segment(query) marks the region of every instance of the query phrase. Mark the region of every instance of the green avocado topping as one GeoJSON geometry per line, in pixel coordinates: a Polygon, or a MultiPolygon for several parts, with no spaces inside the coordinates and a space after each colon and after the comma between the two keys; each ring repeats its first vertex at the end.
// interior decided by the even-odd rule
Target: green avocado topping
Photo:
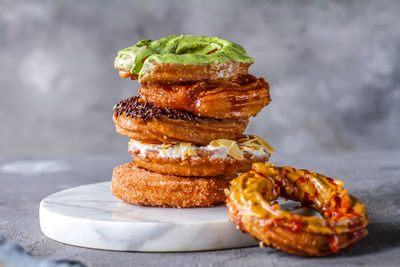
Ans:
{"type": "Polygon", "coordinates": [[[218,64],[230,62],[254,63],[254,59],[249,57],[243,47],[234,43],[215,37],[207,37],[187,35],[182,35],[178,36],[169,36],[156,41],[148,40],[142,40],[132,46],[119,51],[114,63],[115,68],[126,70],[133,74],[138,74],[140,78],[143,74],[154,66],[151,62],[163,63],[186,64],[218,64]]]}

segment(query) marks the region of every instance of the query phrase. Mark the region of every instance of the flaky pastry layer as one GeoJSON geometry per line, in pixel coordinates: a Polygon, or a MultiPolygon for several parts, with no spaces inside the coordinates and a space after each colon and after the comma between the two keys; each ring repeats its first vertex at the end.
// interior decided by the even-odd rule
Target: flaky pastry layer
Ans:
{"type": "Polygon", "coordinates": [[[139,94],[144,101],[152,102],[154,105],[169,108],[188,111],[200,116],[211,118],[224,119],[248,118],[257,114],[264,106],[268,105],[271,100],[268,83],[262,78],[258,79],[252,75],[240,75],[234,79],[221,82],[212,82],[206,81],[191,83],[166,85],[160,84],[142,85],[139,94]]]}
{"type": "Polygon", "coordinates": [[[114,113],[113,120],[115,123],[116,131],[121,134],[128,136],[132,139],[148,143],[171,143],[190,142],[195,144],[208,145],[212,140],[219,139],[228,139],[235,140],[241,135],[247,126],[249,120],[245,119],[234,120],[198,119],[189,120],[175,119],[171,119],[165,116],[161,116],[156,118],[151,118],[146,120],[139,117],[135,118],[129,117],[123,114],[118,116],[114,113]]]}
{"type": "MultiPolygon", "coordinates": [[[[140,84],[152,84],[157,83],[170,84],[180,82],[214,80],[221,80],[230,79],[238,75],[247,74],[251,63],[232,62],[217,64],[183,64],[161,63],[153,61],[148,64],[147,69],[144,74],[140,79],[140,84]]],[[[133,74],[128,71],[119,69],[119,75],[123,78],[127,78],[129,77],[134,80],[138,79],[138,74],[133,74]]]]}
{"type": "Polygon", "coordinates": [[[165,175],[138,167],[135,163],[129,163],[116,167],[113,172],[112,181],[112,194],[117,197],[128,203],[143,206],[176,207],[186,208],[203,207],[207,207],[222,204],[226,197],[223,190],[229,187],[229,182],[235,177],[231,176],[209,177],[205,178],[193,177],[182,177],[170,175],[165,175]]]}

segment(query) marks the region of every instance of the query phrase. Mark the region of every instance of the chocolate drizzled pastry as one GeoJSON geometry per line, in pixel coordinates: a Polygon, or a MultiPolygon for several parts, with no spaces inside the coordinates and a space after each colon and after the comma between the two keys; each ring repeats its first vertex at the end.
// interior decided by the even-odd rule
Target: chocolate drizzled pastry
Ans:
{"type": "Polygon", "coordinates": [[[149,102],[140,100],[139,96],[135,96],[122,100],[117,104],[114,107],[115,112],[118,117],[123,114],[130,117],[135,118],[139,117],[145,120],[162,116],[165,116],[171,119],[193,120],[198,119],[207,119],[207,118],[196,115],[190,112],[177,110],[169,108],[165,108],[156,106],[149,102]]]}

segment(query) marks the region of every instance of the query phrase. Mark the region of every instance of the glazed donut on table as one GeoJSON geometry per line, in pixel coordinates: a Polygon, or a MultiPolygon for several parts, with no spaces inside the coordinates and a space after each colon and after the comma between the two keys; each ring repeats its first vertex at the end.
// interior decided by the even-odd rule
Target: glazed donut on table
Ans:
{"type": "Polygon", "coordinates": [[[132,97],[121,101],[115,106],[115,110],[113,118],[117,132],[123,135],[127,135],[132,139],[148,143],[172,143],[189,142],[194,144],[207,145],[213,140],[220,139],[226,139],[235,140],[242,135],[248,123],[248,119],[240,119],[236,120],[230,119],[210,119],[197,116],[189,112],[176,110],[155,106],[147,102],[140,101],[138,97],[132,97]]]}
{"type": "Polygon", "coordinates": [[[173,207],[189,208],[200,207],[205,207],[218,205],[224,202],[226,197],[224,190],[229,187],[229,182],[236,176],[202,177],[180,177],[172,175],[165,175],[138,167],[135,163],[129,163],[116,167],[113,172],[112,179],[112,194],[126,202],[132,204],[144,206],[173,207]]]}
{"type": "Polygon", "coordinates": [[[370,220],[366,214],[364,204],[344,190],[341,182],[311,171],[297,169],[289,167],[276,167],[270,163],[264,164],[258,163],[253,165],[252,171],[243,174],[232,181],[227,200],[227,204],[230,217],[243,231],[247,232],[267,245],[275,247],[292,254],[306,256],[323,256],[338,252],[349,248],[369,232],[365,229],[370,220]],[[281,209],[275,201],[279,196],[296,201],[300,201],[303,206],[311,207],[320,213],[324,218],[313,216],[308,217],[294,214],[281,209]]]}
{"type": "Polygon", "coordinates": [[[159,83],[172,83],[192,81],[213,80],[219,80],[230,79],[238,75],[247,74],[249,66],[255,61],[248,56],[244,48],[234,43],[216,37],[182,36],[170,36],[155,41],[149,40],[143,40],[130,47],[119,51],[114,63],[114,67],[119,70],[120,76],[124,78],[140,79],[140,84],[159,83]]]}
{"type": "Polygon", "coordinates": [[[134,162],[139,166],[146,169],[164,174],[182,176],[197,176],[201,177],[208,176],[235,175],[235,174],[250,171],[252,163],[259,162],[266,162],[274,151],[263,138],[247,135],[240,138],[236,141],[224,139],[216,140],[212,141],[208,146],[197,146],[190,143],[180,143],[175,145],[169,144],[148,144],[134,140],[129,141],[129,151],[132,155],[134,162]]]}
{"type": "Polygon", "coordinates": [[[153,103],[154,105],[169,108],[188,111],[200,116],[211,118],[224,119],[248,118],[257,114],[264,106],[268,105],[271,100],[268,83],[262,78],[258,79],[252,75],[239,75],[235,80],[228,80],[221,82],[207,81],[173,84],[156,84],[143,84],[139,92],[142,99],[153,103]]]}

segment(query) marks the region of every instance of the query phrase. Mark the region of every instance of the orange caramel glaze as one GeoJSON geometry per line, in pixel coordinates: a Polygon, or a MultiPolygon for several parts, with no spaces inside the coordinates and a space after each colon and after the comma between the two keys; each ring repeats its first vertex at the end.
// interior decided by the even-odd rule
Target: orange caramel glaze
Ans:
{"type": "Polygon", "coordinates": [[[268,105],[271,100],[268,83],[262,78],[258,79],[252,75],[248,74],[246,75],[239,75],[230,80],[216,81],[203,81],[168,84],[143,84],[139,92],[142,99],[162,107],[188,111],[200,116],[219,119],[229,118],[233,119],[242,118],[248,118],[257,114],[264,106],[268,105]]]}

